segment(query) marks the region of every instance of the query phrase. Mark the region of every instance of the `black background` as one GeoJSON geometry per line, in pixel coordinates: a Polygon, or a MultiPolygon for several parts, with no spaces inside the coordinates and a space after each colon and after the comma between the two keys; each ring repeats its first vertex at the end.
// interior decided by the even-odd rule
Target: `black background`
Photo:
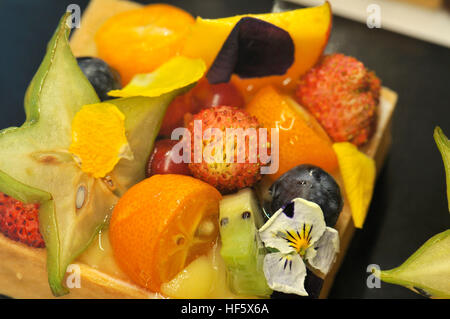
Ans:
{"type": "MultiPolygon", "coordinates": [[[[398,266],[430,237],[449,228],[450,220],[445,193],[445,178],[443,164],[433,139],[433,129],[437,124],[450,136],[450,49],[400,35],[381,29],[370,29],[363,25],[335,16],[330,40],[327,48],[327,52],[340,52],[355,56],[376,72],[386,86],[396,91],[400,96],[393,123],[393,144],[385,166],[379,176],[370,210],[364,229],[357,231],[330,294],[330,298],[421,298],[409,290],[384,283],[380,289],[369,289],[366,285],[366,267],[373,263],[380,265],[383,270],[398,266]]],[[[19,125],[24,121],[23,98],[27,86],[45,53],[45,47],[68,4],[77,3],[84,10],[88,0],[0,0],[0,38],[2,42],[0,53],[0,128],[19,125]]],[[[270,12],[272,5],[272,0],[185,0],[181,1],[158,1],[171,3],[183,8],[195,15],[212,18],[221,17],[242,13],[270,12]]]]}

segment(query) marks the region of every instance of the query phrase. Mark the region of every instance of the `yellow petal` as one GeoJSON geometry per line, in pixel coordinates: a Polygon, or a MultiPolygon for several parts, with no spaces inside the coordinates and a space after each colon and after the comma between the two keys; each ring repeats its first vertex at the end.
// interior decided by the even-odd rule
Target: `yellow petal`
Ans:
{"type": "Polygon", "coordinates": [[[73,155],[76,161],[81,167],[82,171],[91,175],[96,178],[102,178],[108,173],[112,171],[115,166],[121,158],[134,158],[126,138],[124,122],[125,118],[124,114],[114,105],[109,103],[99,103],[97,104],[85,105],[81,109],[75,116],[72,123],[72,143],[69,150],[73,155]]]}
{"type": "Polygon", "coordinates": [[[356,146],[347,142],[342,143],[337,143],[333,144],[333,148],[336,152],[344,184],[345,189],[352,213],[354,223],[356,228],[362,228],[372,196],[376,175],[376,168],[374,160],[358,150],[356,146]]]}
{"type": "Polygon", "coordinates": [[[128,97],[137,96],[156,97],[174,90],[185,87],[196,82],[202,77],[206,70],[206,66],[202,59],[191,59],[181,56],[177,56],[162,65],[152,73],[142,74],[135,75],[128,85],[124,88],[120,90],[114,90],[107,93],[111,96],[118,97],[128,97]]]}

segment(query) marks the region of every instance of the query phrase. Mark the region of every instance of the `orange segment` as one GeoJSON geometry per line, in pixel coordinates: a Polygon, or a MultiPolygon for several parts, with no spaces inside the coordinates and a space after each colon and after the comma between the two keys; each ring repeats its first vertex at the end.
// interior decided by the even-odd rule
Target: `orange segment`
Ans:
{"type": "Polygon", "coordinates": [[[291,168],[301,164],[313,164],[318,166],[329,172],[333,172],[338,166],[337,159],[332,147],[332,143],[315,121],[309,116],[298,110],[287,97],[280,94],[271,86],[266,86],[260,90],[247,105],[245,109],[252,115],[256,117],[263,127],[268,128],[279,128],[279,171],[271,176],[272,179],[276,179],[291,168]]]}
{"type": "Polygon", "coordinates": [[[330,143],[332,143],[331,139],[321,125],[311,113],[306,109],[299,104],[292,98],[289,96],[284,95],[283,97],[288,104],[296,111],[299,116],[301,116],[308,126],[314,130],[317,135],[330,143]]]}
{"type": "Polygon", "coordinates": [[[110,236],[115,258],[122,270],[136,283],[150,290],[158,292],[162,283],[168,282],[191,262],[198,257],[207,253],[213,247],[218,235],[218,214],[221,195],[215,188],[199,180],[188,176],[167,174],[169,175],[155,175],[132,187],[119,201],[113,212],[110,224],[110,236]]]}
{"type": "Polygon", "coordinates": [[[244,16],[249,16],[264,20],[288,31],[294,41],[295,49],[295,62],[285,75],[243,80],[236,76],[233,78],[233,82],[240,88],[243,93],[253,93],[263,86],[270,84],[291,89],[295,88],[298,78],[316,63],[326,46],[331,28],[332,17],[331,10],[329,3],[325,3],[324,5],[312,8],[301,9],[279,13],[260,14],[236,16],[219,19],[205,19],[197,18],[196,22],[186,39],[180,54],[192,58],[202,58],[209,68],[220,50],[225,40],[236,23],[244,16]]]}
{"type": "Polygon", "coordinates": [[[72,142],[68,150],[73,154],[75,160],[79,165],[83,172],[90,174],[95,178],[103,178],[108,173],[112,171],[121,158],[133,159],[134,157],[126,137],[125,124],[125,116],[114,104],[106,103],[85,105],[76,113],[72,122],[72,142]]]}
{"type": "Polygon", "coordinates": [[[172,57],[177,54],[183,43],[183,39],[195,20],[189,13],[170,5],[162,4],[152,4],[141,8],[121,13],[107,20],[98,31],[95,38],[99,57],[103,59],[120,73],[124,85],[128,83],[135,74],[148,73],[152,71],[172,57]]]}

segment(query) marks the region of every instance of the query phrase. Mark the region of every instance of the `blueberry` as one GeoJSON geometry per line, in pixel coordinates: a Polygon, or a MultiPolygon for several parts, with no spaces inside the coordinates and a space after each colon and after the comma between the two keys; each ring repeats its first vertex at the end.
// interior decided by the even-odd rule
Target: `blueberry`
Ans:
{"type": "Polygon", "coordinates": [[[98,58],[90,57],[81,57],[76,59],[79,66],[82,71],[96,91],[99,98],[103,101],[113,98],[109,96],[106,93],[112,90],[121,88],[121,81],[120,76],[117,71],[110,67],[107,63],[102,60],[98,58]]]}
{"type": "Polygon", "coordinates": [[[320,168],[312,165],[300,165],[285,173],[277,180],[273,183],[269,189],[272,198],[271,205],[271,213],[273,213],[296,198],[302,198],[314,202],[320,206],[324,214],[326,224],[330,227],[334,227],[343,206],[343,201],[341,195],[340,188],[332,176],[320,168]]]}

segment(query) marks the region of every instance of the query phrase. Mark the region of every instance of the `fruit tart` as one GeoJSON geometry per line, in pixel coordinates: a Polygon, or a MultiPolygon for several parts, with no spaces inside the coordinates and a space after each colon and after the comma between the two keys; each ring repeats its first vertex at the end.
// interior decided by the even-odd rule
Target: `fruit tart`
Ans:
{"type": "Polygon", "coordinates": [[[70,40],[69,13],[63,16],[49,44],[43,61],[25,93],[26,122],[20,127],[3,129],[0,134],[0,246],[0,293],[18,298],[265,298],[295,294],[301,297],[326,297],[356,227],[362,229],[376,178],[390,146],[390,123],[396,100],[395,92],[381,86],[381,80],[358,59],[338,53],[323,55],[331,29],[332,12],[329,3],[317,7],[284,12],[211,19],[195,18],[183,10],[166,4],[141,5],[122,0],[92,0],[70,40]]]}

